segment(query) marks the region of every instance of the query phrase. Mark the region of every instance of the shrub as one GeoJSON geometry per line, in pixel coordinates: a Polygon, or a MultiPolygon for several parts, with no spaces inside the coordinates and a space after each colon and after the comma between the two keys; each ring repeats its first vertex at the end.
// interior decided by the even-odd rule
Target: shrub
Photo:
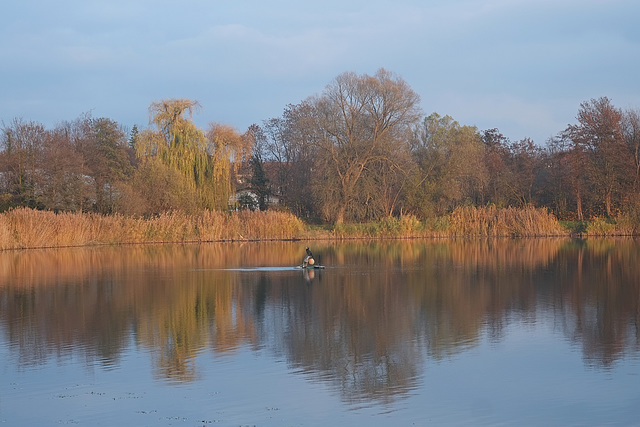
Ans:
{"type": "Polygon", "coordinates": [[[615,234],[616,226],[615,222],[602,218],[596,218],[587,224],[586,233],[589,235],[606,236],[615,234]]]}

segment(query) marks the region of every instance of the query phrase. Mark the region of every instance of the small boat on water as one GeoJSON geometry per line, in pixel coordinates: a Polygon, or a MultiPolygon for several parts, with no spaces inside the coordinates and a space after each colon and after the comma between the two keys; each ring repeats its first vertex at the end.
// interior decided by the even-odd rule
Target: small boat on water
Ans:
{"type": "Polygon", "coordinates": [[[304,269],[324,269],[325,267],[320,265],[316,265],[315,260],[312,253],[309,248],[308,246],[305,250],[306,251],[306,255],[301,266],[300,267],[304,269]]]}

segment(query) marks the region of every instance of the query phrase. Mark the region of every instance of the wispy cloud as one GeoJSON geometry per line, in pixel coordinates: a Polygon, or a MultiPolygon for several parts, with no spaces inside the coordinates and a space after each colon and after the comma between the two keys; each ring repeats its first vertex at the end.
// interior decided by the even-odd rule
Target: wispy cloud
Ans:
{"type": "Polygon", "coordinates": [[[381,66],[399,74],[422,96],[424,111],[452,115],[459,123],[498,128],[513,140],[529,136],[541,143],[572,120],[581,101],[605,95],[623,107],[640,106],[640,92],[635,71],[640,67],[640,31],[637,24],[640,2],[633,0],[404,0],[306,1],[276,0],[267,3],[260,1],[145,0],[90,2],[75,0],[52,2],[25,0],[4,5],[4,24],[0,30],[0,120],[20,116],[51,123],[91,109],[128,125],[146,123],[148,103],[163,98],[176,96],[197,98],[203,105],[203,121],[227,122],[239,128],[279,115],[288,103],[295,103],[322,90],[339,72],[351,71],[372,73],[381,66]]]}

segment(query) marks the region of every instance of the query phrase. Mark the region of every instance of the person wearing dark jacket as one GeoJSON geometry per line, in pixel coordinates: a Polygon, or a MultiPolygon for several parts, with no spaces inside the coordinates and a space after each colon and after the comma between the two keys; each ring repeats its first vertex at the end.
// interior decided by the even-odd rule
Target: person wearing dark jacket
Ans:
{"type": "Polygon", "coordinates": [[[313,255],[308,246],[306,249],[306,254],[308,255],[304,258],[303,263],[303,267],[312,266],[315,264],[315,259],[314,261],[313,255]]]}

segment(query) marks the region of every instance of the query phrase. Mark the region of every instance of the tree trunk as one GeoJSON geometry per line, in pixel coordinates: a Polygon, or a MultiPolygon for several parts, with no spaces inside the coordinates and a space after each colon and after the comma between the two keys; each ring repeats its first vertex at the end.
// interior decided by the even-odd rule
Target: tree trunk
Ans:
{"type": "Polygon", "coordinates": [[[342,224],[344,223],[345,209],[346,209],[344,205],[341,205],[338,209],[338,210],[336,214],[335,224],[342,224]]]}
{"type": "Polygon", "coordinates": [[[577,213],[577,217],[579,221],[583,221],[582,201],[580,191],[577,191],[576,195],[577,213]]]}

